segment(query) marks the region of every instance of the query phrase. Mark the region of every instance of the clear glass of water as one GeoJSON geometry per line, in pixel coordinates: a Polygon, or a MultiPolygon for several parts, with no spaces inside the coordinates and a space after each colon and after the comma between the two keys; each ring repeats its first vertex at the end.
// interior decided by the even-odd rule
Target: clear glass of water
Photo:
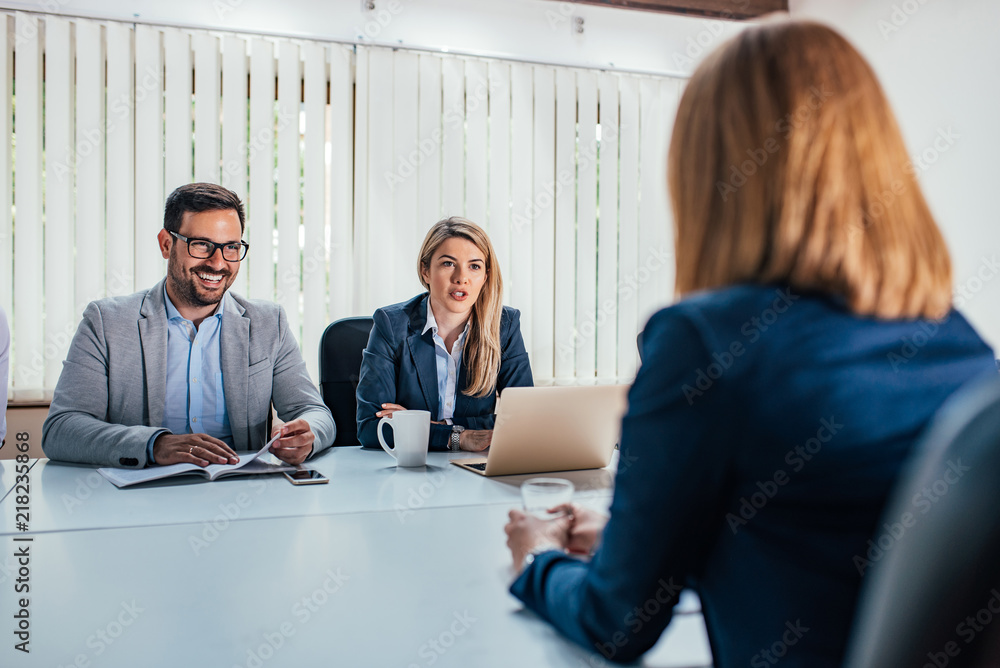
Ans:
{"type": "Polygon", "coordinates": [[[548,509],[571,502],[574,491],[574,484],[567,480],[556,478],[533,478],[523,482],[520,488],[524,505],[526,512],[542,519],[554,519],[561,516],[561,513],[549,513],[548,509]]]}

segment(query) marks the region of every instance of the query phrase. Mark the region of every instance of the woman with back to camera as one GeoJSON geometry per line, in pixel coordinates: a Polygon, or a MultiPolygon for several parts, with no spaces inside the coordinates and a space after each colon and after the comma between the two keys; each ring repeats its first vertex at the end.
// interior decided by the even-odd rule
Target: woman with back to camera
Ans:
{"type": "Polygon", "coordinates": [[[952,269],[944,242],[913,175],[895,118],[869,65],[839,34],[817,23],[782,21],[750,27],[705,59],[684,90],[668,156],[669,187],[676,225],[677,303],[653,316],[644,330],[642,366],[632,387],[622,429],[621,458],[609,520],[573,505],[571,518],[544,522],[512,510],[506,529],[516,568],[523,569],[510,591],[571,639],[616,661],[633,660],[653,645],[669,622],[681,587],[693,587],[700,596],[716,667],[832,668],[841,664],[863,572],[869,567],[868,540],[880,536],[879,514],[916,439],[945,398],[973,377],[996,371],[992,352],[960,314],[951,309],[952,269]],[[566,548],[595,554],[589,562],[566,554],[566,548]]]}
{"type": "Polygon", "coordinates": [[[453,217],[435,223],[426,236],[418,256],[418,278],[428,291],[408,301],[378,309],[373,316],[374,324],[363,358],[357,394],[359,440],[364,447],[380,448],[376,430],[380,419],[399,410],[429,410],[432,416],[429,449],[481,451],[490,446],[497,393],[509,386],[533,386],[529,361],[520,331],[518,310],[502,305],[503,281],[492,244],[481,227],[463,218],[453,217]]]}

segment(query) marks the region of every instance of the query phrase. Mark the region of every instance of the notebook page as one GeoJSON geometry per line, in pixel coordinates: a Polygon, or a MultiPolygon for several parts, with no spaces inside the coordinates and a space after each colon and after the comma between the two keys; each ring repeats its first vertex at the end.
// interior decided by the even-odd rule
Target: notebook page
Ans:
{"type": "Polygon", "coordinates": [[[213,479],[221,473],[234,471],[243,467],[260,457],[279,436],[276,436],[269,441],[257,452],[240,456],[237,464],[220,464],[210,465],[204,468],[190,463],[183,463],[139,469],[131,469],[107,467],[96,469],[104,478],[119,488],[140,483],[161,479],[185,473],[196,472],[213,479]]]}

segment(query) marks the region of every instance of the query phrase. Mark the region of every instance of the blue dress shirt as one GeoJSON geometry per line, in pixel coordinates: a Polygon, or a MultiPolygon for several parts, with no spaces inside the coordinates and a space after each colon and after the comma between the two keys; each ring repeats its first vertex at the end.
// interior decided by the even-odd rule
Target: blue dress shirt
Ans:
{"type": "Polygon", "coordinates": [[[468,321],[462,332],[449,351],[446,347],[444,340],[439,336],[437,323],[428,298],[426,313],[427,321],[421,334],[431,331],[435,347],[438,397],[439,395],[439,412],[434,419],[451,424],[454,417],[457,391],[457,382],[465,342],[469,329],[468,321]]]}
{"type": "Polygon", "coordinates": [[[147,445],[147,457],[153,464],[153,443],[160,434],[204,433],[233,446],[233,438],[226,406],[221,361],[221,334],[222,314],[229,294],[224,295],[213,315],[208,317],[196,329],[193,322],[182,317],[163,288],[168,325],[167,330],[167,372],[163,430],[153,435],[147,445]]]}

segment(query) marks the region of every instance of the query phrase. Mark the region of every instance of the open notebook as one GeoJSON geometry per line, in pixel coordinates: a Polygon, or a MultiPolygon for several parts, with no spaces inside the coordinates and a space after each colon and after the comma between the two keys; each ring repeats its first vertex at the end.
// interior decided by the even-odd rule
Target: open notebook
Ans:
{"type": "Polygon", "coordinates": [[[215,464],[203,467],[188,463],[184,463],[140,469],[108,468],[99,468],[98,472],[106,479],[119,488],[160,479],[190,474],[200,475],[212,481],[225,476],[239,474],[243,475],[289,471],[296,470],[295,466],[285,464],[279,465],[271,464],[258,460],[279,437],[275,436],[257,452],[240,456],[237,464],[215,464]]]}

